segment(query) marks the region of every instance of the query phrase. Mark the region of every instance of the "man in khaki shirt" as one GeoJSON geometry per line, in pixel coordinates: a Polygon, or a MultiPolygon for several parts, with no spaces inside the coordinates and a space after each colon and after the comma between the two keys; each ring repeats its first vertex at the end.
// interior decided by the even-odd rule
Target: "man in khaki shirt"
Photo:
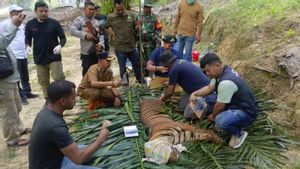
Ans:
{"type": "Polygon", "coordinates": [[[78,87],[77,94],[82,98],[88,100],[89,107],[88,105],[89,112],[92,112],[95,108],[99,107],[103,107],[107,103],[113,103],[115,107],[121,106],[120,94],[116,88],[121,84],[119,80],[114,80],[112,70],[110,69],[111,63],[115,58],[109,55],[107,51],[102,53],[98,54],[97,53],[98,63],[93,65],[89,68],[87,73],[86,73],[78,87]]]}
{"type": "Polygon", "coordinates": [[[204,17],[203,6],[196,0],[181,0],[179,4],[175,22],[174,31],[174,35],[177,35],[178,45],[177,51],[178,51],[180,58],[186,60],[190,62],[192,61],[192,51],[194,40],[198,44],[201,40],[201,35],[203,24],[204,17]],[[183,56],[183,50],[185,50],[185,54],[183,56]]]}
{"type": "MultiPolygon", "coordinates": [[[[119,66],[121,79],[123,79],[126,72],[126,63],[127,57],[132,64],[136,79],[139,83],[143,83],[145,81],[141,77],[141,69],[140,60],[137,53],[136,48],[136,44],[135,40],[136,36],[136,31],[138,28],[136,24],[135,16],[131,13],[125,10],[124,3],[122,0],[115,0],[115,12],[109,15],[106,21],[105,27],[115,48],[115,53],[118,59],[119,66]]],[[[122,83],[128,83],[127,81],[122,83]]]]}

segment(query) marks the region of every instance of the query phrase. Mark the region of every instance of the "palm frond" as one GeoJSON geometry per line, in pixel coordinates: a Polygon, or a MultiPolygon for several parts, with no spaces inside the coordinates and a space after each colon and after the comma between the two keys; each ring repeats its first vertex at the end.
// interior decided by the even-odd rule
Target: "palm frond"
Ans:
{"type": "MultiPolygon", "coordinates": [[[[82,144],[89,144],[95,140],[101,128],[101,122],[106,119],[112,121],[112,125],[109,127],[110,135],[106,142],[102,146],[94,155],[87,164],[104,168],[133,169],[138,169],[142,168],[149,169],[192,169],[197,168],[202,169],[225,169],[244,168],[245,165],[263,169],[268,168],[280,168],[286,159],[282,154],[285,150],[288,144],[300,144],[290,139],[285,129],[273,122],[268,116],[266,112],[271,109],[276,109],[277,106],[269,99],[263,99],[265,93],[260,92],[256,95],[259,99],[259,103],[261,112],[257,120],[251,127],[247,128],[249,135],[243,145],[238,149],[231,149],[228,145],[229,136],[225,134],[220,133],[224,141],[222,144],[215,144],[208,142],[192,142],[184,143],[187,149],[182,155],[178,161],[163,165],[159,165],[151,162],[143,161],[144,151],[144,143],[149,140],[149,136],[148,129],[140,122],[140,105],[139,100],[147,98],[158,98],[162,91],[150,91],[144,86],[135,85],[125,89],[121,89],[121,95],[124,106],[120,108],[105,108],[94,111],[99,117],[91,119],[88,113],[80,115],[70,126],[71,132],[74,139],[82,144]],[[123,126],[131,125],[136,124],[139,130],[139,136],[134,138],[125,138],[123,130],[123,126]]],[[[166,105],[161,112],[169,115],[172,120],[187,122],[182,115],[182,110],[179,109],[178,105],[180,94],[175,96],[166,105]]],[[[214,125],[206,120],[204,120],[196,126],[203,128],[214,128],[214,125]]],[[[83,101],[80,105],[84,106],[86,105],[83,101]]]]}

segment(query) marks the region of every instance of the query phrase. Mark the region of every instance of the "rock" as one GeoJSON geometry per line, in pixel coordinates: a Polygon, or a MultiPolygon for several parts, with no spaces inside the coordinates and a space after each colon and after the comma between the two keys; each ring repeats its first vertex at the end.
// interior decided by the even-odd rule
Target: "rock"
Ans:
{"type": "Polygon", "coordinates": [[[298,109],[295,111],[294,120],[295,121],[294,125],[299,128],[300,131],[300,109],[298,109]]]}

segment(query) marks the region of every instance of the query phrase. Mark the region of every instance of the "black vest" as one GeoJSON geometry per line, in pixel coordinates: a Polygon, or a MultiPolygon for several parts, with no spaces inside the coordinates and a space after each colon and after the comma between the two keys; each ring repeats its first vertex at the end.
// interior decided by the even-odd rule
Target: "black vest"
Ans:
{"type": "Polygon", "coordinates": [[[255,118],[258,116],[259,110],[258,104],[257,104],[255,96],[250,88],[246,82],[246,81],[239,77],[238,73],[228,66],[225,66],[223,72],[221,76],[216,83],[216,87],[215,89],[217,90],[219,83],[224,80],[228,80],[232,81],[237,85],[238,89],[238,91],[234,93],[229,104],[227,105],[226,109],[238,109],[243,111],[250,115],[251,117],[255,118]]]}

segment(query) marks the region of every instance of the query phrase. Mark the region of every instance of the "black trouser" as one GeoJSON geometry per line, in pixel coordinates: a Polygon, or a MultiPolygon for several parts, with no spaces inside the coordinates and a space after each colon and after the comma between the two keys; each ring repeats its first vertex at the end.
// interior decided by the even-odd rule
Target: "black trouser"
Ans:
{"type": "Polygon", "coordinates": [[[81,54],[82,66],[82,74],[83,78],[84,76],[88,70],[90,66],[95,64],[98,63],[98,59],[97,58],[96,53],[92,53],[94,54],[85,55],[81,54]]]}
{"type": "Polygon", "coordinates": [[[28,63],[27,58],[23,59],[17,59],[17,63],[18,71],[20,75],[21,83],[22,87],[21,89],[20,82],[18,84],[19,89],[20,97],[23,98],[28,94],[31,93],[31,88],[29,82],[28,64],[28,63]]]}
{"type": "Polygon", "coordinates": [[[106,38],[104,38],[105,51],[109,52],[109,41],[108,37],[106,38]]]}

